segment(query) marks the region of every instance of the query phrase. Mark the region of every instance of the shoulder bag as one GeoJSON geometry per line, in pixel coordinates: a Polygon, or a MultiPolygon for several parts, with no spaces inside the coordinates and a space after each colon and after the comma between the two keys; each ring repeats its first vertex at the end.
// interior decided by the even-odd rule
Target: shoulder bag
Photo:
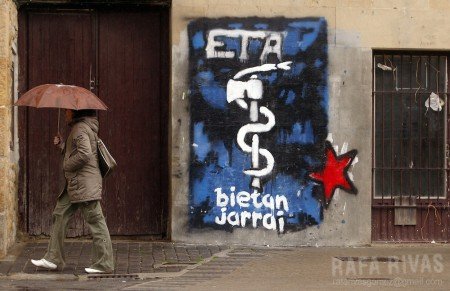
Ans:
{"type": "Polygon", "coordinates": [[[99,165],[101,174],[103,178],[105,178],[109,175],[110,175],[117,166],[117,164],[115,160],[110,153],[101,139],[97,137],[97,146],[99,165]]]}

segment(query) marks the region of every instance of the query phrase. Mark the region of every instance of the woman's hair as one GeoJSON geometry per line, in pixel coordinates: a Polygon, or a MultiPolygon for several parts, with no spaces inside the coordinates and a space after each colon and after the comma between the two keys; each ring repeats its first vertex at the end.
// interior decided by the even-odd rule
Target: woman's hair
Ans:
{"type": "Polygon", "coordinates": [[[73,110],[73,119],[75,119],[83,117],[95,117],[96,115],[96,111],[91,109],[85,109],[83,110],[73,110]]]}

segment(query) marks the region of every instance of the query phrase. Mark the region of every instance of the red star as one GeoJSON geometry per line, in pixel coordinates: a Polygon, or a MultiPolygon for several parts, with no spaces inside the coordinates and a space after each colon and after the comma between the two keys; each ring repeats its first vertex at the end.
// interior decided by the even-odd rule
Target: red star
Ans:
{"type": "Polygon", "coordinates": [[[326,205],[328,205],[334,194],[335,188],[340,188],[356,195],[357,190],[349,178],[347,172],[351,164],[357,153],[357,151],[353,150],[339,156],[337,156],[330,142],[327,141],[325,150],[326,156],[325,166],[319,171],[314,172],[308,175],[311,179],[323,185],[323,187],[326,205]]]}

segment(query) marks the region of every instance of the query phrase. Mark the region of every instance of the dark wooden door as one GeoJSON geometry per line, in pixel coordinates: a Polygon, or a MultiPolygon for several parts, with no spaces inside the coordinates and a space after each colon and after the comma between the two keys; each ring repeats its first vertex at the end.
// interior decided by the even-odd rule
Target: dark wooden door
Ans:
{"type": "MultiPolygon", "coordinates": [[[[38,85],[48,83],[62,83],[88,87],[90,68],[96,60],[93,48],[92,18],[89,12],[76,12],[50,13],[44,12],[29,12],[26,21],[27,38],[22,40],[22,44],[27,46],[19,48],[26,50],[27,58],[20,60],[22,67],[27,64],[27,81],[21,87],[31,88],[38,85]]],[[[21,120],[26,122],[21,124],[21,136],[27,139],[21,139],[22,153],[22,159],[26,159],[26,168],[21,167],[25,172],[27,186],[22,188],[27,190],[26,197],[28,212],[28,233],[32,235],[49,234],[52,219],[51,215],[56,199],[64,184],[61,162],[61,156],[52,144],[52,137],[57,134],[58,109],[31,109],[21,109],[21,120]]],[[[76,236],[84,234],[83,222],[78,213],[69,226],[68,236],[76,236]]],[[[67,129],[61,116],[61,133],[67,137],[67,129]]]]}
{"type": "Polygon", "coordinates": [[[137,234],[156,234],[164,232],[162,220],[165,220],[163,193],[165,193],[166,159],[165,145],[166,133],[163,126],[166,122],[167,95],[162,81],[165,77],[162,59],[162,39],[161,30],[162,12],[142,11],[106,11],[98,15],[99,37],[99,79],[98,89],[99,95],[109,106],[110,110],[100,113],[100,135],[109,147],[118,162],[119,169],[111,178],[106,180],[107,195],[104,195],[105,210],[111,233],[124,235],[137,234]]]}
{"type": "MultiPolygon", "coordinates": [[[[99,114],[100,134],[119,164],[118,170],[105,181],[102,204],[111,235],[164,235],[166,223],[165,214],[167,195],[167,145],[166,141],[167,95],[167,33],[167,12],[148,9],[121,11],[91,9],[89,10],[40,11],[30,10],[20,11],[19,31],[19,48],[21,67],[19,84],[21,93],[35,86],[45,83],[61,83],[78,85],[93,90],[108,104],[110,111],[99,114]]],[[[20,213],[23,229],[31,235],[50,235],[51,215],[58,195],[64,184],[64,179],[61,168],[61,157],[52,145],[52,139],[57,130],[58,109],[25,109],[21,108],[19,125],[21,149],[21,165],[20,174],[22,183],[19,187],[20,213]]],[[[68,236],[79,236],[89,234],[78,212],[69,226],[68,236]]],[[[61,115],[61,133],[67,137],[68,131],[61,115]]]]}

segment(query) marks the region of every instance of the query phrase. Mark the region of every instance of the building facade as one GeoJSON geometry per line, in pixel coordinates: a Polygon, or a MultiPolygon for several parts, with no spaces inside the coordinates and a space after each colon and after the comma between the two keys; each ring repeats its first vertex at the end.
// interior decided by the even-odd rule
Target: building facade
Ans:
{"type": "Polygon", "coordinates": [[[17,201],[18,169],[18,151],[15,127],[17,120],[15,111],[11,105],[15,97],[15,93],[17,66],[17,9],[13,1],[0,1],[0,113],[0,197],[0,254],[4,255],[9,247],[15,242],[17,231],[17,220],[18,205],[17,201]]]}
{"type": "MultiPolygon", "coordinates": [[[[3,253],[20,232],[29,235],[47,234],[51,209],[43,210],[36,195],[44,195],[50,204],[57,185],[38,188],[40,181],[53,181],[51,169],[44,177],[33,169],[51,156],[36,161],[30,153],[40,153],[33,146],[44,136],[51,138],[50,127],[44,127],[33,141],[34,124],[42,121],[38,111],[19,111],[15,116],[12,104],[15,95],[40,82],[70,82],[93,89],[113,110],[99,117],[102,125],[109,128],[111,152],[119,154],[119,169],[106,189],[104,205],[115,235],[155,235],[176,241],[281,246],[305,245],[312,246],[364,245],[373,242],[448,241],[447,130],[447,60],[450,44],[448,33],[450,4],[443,0],[388,1],[302,0],[259,1],[174,0],[170,1],[143,1],[131,4],[118,1],[99,1],[89,6],[85,2],[21,4],[3,0],[1,7],[1,91],[1,151],[0,210],[3,253]],[[81,36],[83,31],[95,31],[89,38],[83,37],[88,49],[93,42],[93,59],[62,54],[58,64],[72,58],[84,64],[80,70],[74,65],[57,70],[73,74],[49,73],[45,78],[32,70],[43,65],[43,47],[41,30],[59,26],[64,36],[77,29],[68,21],[72,16],[81,36]],[[122,147],[128,140],[137,140],[148,137],[130,151],[122,147]],[[140,193],[128,203],[122,202],[128,193],[140,193]],[[128,222],[115,213],[124,213],[135,217],[128,222]],[[139,169],[139,178],[131,178],[132,168],[139,169]],[[73,12],[57,12],[61,6],[73,12]],[[125,84],[126,92],[114,84],[125,84]],[[124,102],[123,96],[136,92],[124,102]],[[114,128],[117,118],[124,122],[114,128]],[[124,137],[119,142],[111,136],[124,137]]],[[[72,236],[84,235],[83,225],[74,224],[72,236]]]]}

